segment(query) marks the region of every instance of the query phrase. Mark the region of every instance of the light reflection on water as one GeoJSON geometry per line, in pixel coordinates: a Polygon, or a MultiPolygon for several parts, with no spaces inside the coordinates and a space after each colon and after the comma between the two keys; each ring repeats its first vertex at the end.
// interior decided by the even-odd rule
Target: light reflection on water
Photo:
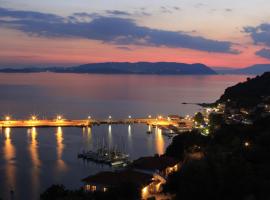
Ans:
{"type": "MultiPolygon", "coordinates": [[[[38,148],[38,143],[37,134],[38,136],[37,129],[34,127],[32,127],[29,132],[31,134],[27,134],[30,136],[30,142],[29,147],[30,155],[32,162],[31,178],[32,184],[31,182],[32,187],[32,191],[39,191],[40,189],[40,170],[41,162],[39,157],[38,148]]],[[[32,194],[34,198],[38,198],[37,193],[33,192],[32,194]]]]}
{"type": "Polygon", "coordinates": [[[132,129],[131,125],[128,125],[128,146],[131,150],[132,152],[133,150],[132,145],[133,147],[132,142],[132,129]]]}
{"type": "Polygon", "coordinates": [[[57,170],[60,171],[65,171],[67,170],[67,166],[65,162],[62,158],[62,156],[64,148],[65,144],[64,146],[64,141],[62,127],[58,127],[57,130],[56,135],[57,147],[56,145],[57,151],[57,170]]]}
{"type": "Polygon", "coordinates": [[[234,75],[218,76],[164,76],[146,75],[142,76],[138,75],[100,75],[44,73],[34,74],[0,74],[0,89],[1,93],[0,106],[0,114],[3,115],[9,113],[16,118],[28,118],[30,113],[35,113],[41,117],[39,118],[55,116],[58,112],[69,118],[86,118],[90,115],[94,118],[105,118],[110,114],[117,118],[123,118],[130,115],[133,117],[141,117],[150,115],[167,114],[191,114],[198,110],[198,106],[192,105],[181,105],[182,102],[190,102],[194,103],[207,102],[213,102],[223,93],[225,88],[233,85],[238,82],[246,80],[246,76],[234,75]]]}
{"type": "Polygon", "coordinates": [[[158,128],[155,129],[155,133],[156,141],[155,139],[156,143],[156,146],[157,154],[162,155],[164,153],[165,145],[164,139],[162,135],[162,130],[158,128]]]}
{"type": "Polygon", "coordinates": [[[109,145],[108,143],[110,149],[111,148],[112,148],[113,141],[112,130],[112,126],[110,125],[108,125],[108,141],[109,145]]]}
{"type": "Polygon", "coordinates": [[[148,126],[139,124],[133,125],[105,125],[82,128],[48,128],[12,129],[8,128],[4,129],[4,134],[0,138],[0,143],[3,143],[3,158],[0,154],[0,162],[4,161],[0,169],[0,197],[10,197],[10,191],[14,190],[15,199],[25,198],[30,199],[37,199],[41,191],[51,185],[56,183],[65,185],[71,188],[79,188],[81,184],[80,180],[85,177],[102,170],[111,170],[110,167],[90,162],[83,161],[77,158],[77,153],[83,150],[99,148],[102,141],[107,141],[111,148],[117,148],[130,154],[131,159],[135,159],[141,156],[148,156],[156,154],[154,153],[162,154],[171,140],[163,137],[160,129],[155,133],[151,134],[147,134],[148,126]],[[25,181],[29,180],[26,186],[25,181]],[[21,150],[16,151],[16,147],[21,150]]]}
{"type": "Polygon", "coordinates": [[[30,152],[32,161],[34,166],[39,167],[41,163],[40,162],[38,151],[38,149],[37,130],[35,127],[32,127],[30,131],[30,142],[31,140],[29,147],[30,152]]]}
{"type": "Polygon", "coordinates": [[[6,179],[5,177],[6,183],[5,185],[7,190],[15,190],[16,188],[16,167],[15,167],[13,159],[14,159],[16,152],[15,148],[12,142],[11,135],[11,129],[9,128],[5,128],[4,131],[4,136],[5,134],[4,141],[3,152],[3,156],[6,162],[5,171],[6,179]]]}

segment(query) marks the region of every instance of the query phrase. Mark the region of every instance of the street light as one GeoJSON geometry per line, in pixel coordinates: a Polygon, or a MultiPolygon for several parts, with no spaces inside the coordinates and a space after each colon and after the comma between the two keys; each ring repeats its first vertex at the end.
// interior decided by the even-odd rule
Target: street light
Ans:
{"type": "Polygon", "coordinates": [[[152,116],[150,115],[148,115],[148,118],[152,118],[152,116]]]}
{"type": "Polygon", "coordinates": [[[57,115],[57,119],[58,121],[62,120],[62,116],[61,115],[57,115]]]}
{"type": "Polygon", "coordinates": [[[250,143],[246,141],[244,144],[245,147],[249,147],[250,145],[250,143]]]}
{"type": "Polygon", "coordinates": [[[91,118],[91,116],[88,116],[89,121],[91,118]]]}
{"type": "Polygon", "coordinates": [[[37,120],[37,116],[33,115],[32,114],[31,119],[32,121],[36,121],[37,120]]]}
{"type": "Polygon", "coordinates": [[[128,118],[131,119],[131,116],[129,114],[128,118]]]}
{"type": "Polygon", "coordinates": [[[112,116],[110,114],[109,119],[112,119],[112,116]]]}
{"type": "Polygon", "coordinates": [[[5,116],[5,120],[8,121],[12,118],[9,116],[5,116]]]}

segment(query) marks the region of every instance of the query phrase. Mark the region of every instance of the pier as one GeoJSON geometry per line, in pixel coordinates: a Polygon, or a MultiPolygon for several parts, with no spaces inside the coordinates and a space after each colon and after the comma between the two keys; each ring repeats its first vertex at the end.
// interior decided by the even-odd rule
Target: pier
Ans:
{"type": "Polygon", "coordinates": [[[153,119],[150,115],[146,118],[131,118],[131,116],[125,119],[114,119],[110,116],[106,119],[102,119],[100,120],[89,117],[85,119],[72,120],[66,119],[61,116],[58,116],[54,119],[39,119],[35,116],[33,116],[27,120],[17,120],[13,119],[9,116],[6,116],[5,119],[0,121],[0,128],[18,128],[41,127],[88,127],[96,125],[109,124],[138,124],[136,123],[144,124],[152,126],[167,127],[179,127],[182,123],[183,128],[191,129],[193,125],[192,119],[181,118],[177,119],[172,119],[169,117],[165,117],[159,116],[153,119]]]}

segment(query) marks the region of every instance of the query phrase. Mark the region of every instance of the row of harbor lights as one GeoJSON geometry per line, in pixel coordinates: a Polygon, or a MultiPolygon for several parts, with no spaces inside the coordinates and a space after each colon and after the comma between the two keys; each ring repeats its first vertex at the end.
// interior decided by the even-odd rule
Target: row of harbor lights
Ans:
{"type": "MultiPolygon", "coordinates": [[[[160,120],[163,119],[163,116],[159,115],[156,119],[156,120],[160,120]]],[[[110,114],[108,117],[109,120],[112,120],[112,116],[110,114]]],[[[151,119],[152,119],[152,115],[148,115],[148,118],[151,119]]],[[[129,114],[128,119],[132,119],[132,116],[130,115],[129,114]]],[[[92,119],[91,118],[91,116],[88,116],[88,120],[92,119]]],[[[170,121],[170,119],[168,116],[168,121],[170,121]]]]}
{"type": "MultiPolygon", "coordinates": [[[[31,121],[37,121],[38,119],[39,118],[35,115],[32,115],[30,118],[31,121]]],[[[60,121],[64,118],[60,115],[57,115],[56,118],[57,121],[60,121]]],[[[5,121],[10,121],[12,119],[11,116],[5,116],[4,120],[5,118],[5,121]]]]}
{"type": "MultiPolygon", "coordinates": [[[[35,115],[32,115],[30,119],[32,121],[37,121],[38,119],[39,118],[35,115]]],[[[59,121],[63,120],[63,117],[61,115],[57,115],[56,118],[57,121],[59,121]]],[[[11,116],[5,116],[5,121],[9,121],[11,120],[11,116]]],[[[162,116],[160,115],[156,118],[158,119],[162,119],[162,116]]],[[[112,117],[110,114],[108,118],[110,121],[112,118],[112,117]]],[[[148,115],[148,118],[150,119],[153,117],[150,115],[148,115]]],[[[131,119],[132,118],[130,114],[128,117],[128,119],[131,119]]],[[[89,119],[87,120],[91,120],[91,116],[86,117],[89,119]]]]}

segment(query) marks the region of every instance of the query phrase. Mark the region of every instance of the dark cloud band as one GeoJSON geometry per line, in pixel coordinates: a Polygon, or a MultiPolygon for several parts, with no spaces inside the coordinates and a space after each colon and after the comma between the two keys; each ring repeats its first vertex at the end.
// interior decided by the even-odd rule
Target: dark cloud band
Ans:
{"type": "Polygon", "coordinates": [[[16,11],[0,8],[0,25],[19,30],[31,35],[47,37],[74,37],[90,39],[118,45],[138,45],[159,47],[180,48],[185,48],[203,51],[235,54],[240,53],[232,48],[232,42],[213,40],[202,37],[189,35],[189,34],[182,32],[154,29],[137,25],[135,21],[129,18],[120,17],[117,15],[125,15],[125,12],[118,11],[109,12],[110,16],[95,14],[81,13],[77,13],[66,18],[56,15],[36,12],[22,11],[16,11]],[[92,20],[87,21],[81,20],[82,17],[87,17],[92,20]],[[7,19],[7,17],[12,19],[7,19]]]}
{"type": "Polygon", "coordinates": [[[270,60],[270,49],[268,49],[264,48],[256,52],[256,55],[270,60]]]}
{"type": "Polygon", "coordinates": [[[255,27],[250,27],[252,26],[246,27],[245,26],[244,31],[250,35],[252,39],[255,44],[262,44],[266,45],[270,47],[270,24],[265,23],[255,27]]]}

